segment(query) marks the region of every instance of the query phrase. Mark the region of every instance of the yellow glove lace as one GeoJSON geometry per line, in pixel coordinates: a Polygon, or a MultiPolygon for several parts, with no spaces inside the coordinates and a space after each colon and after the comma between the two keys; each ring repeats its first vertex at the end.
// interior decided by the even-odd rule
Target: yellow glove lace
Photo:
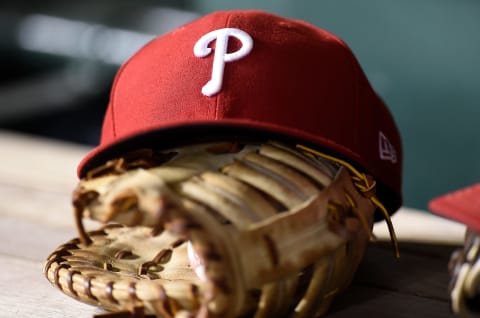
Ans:
{"type": "Polygon", "coordinates": [[[347,168],[352,175],[353,182],[357,189],[375,205],[382,213],[387,224],[394,251],[395,257],[400,257],[397,237],[389,214],[385,207],[375,195],[376,181],[370,176],[360,172],[357,169],[347,162],[343,160],[317,151],[305,146],[297,144],[296,147],[301,150],[304,154],[317,156],[339,164],[347,168]]]}

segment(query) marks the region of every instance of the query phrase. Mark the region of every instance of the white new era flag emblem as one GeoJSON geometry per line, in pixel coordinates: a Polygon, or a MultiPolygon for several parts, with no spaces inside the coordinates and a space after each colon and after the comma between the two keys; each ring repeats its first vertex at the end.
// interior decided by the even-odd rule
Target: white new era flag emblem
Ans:
{"type": "Polygon", "coordinates": [[[391,163],[396,163],[397,161],[397,154],[395,149],[386,136],[381,132],[379,132],[379,155],[381,160],[387,160],[393,162],[391,163]]]}

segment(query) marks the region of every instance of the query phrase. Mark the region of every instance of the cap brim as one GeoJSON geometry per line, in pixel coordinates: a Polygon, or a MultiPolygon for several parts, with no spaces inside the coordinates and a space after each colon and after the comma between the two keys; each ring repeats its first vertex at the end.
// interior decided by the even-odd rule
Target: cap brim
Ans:
{"type": "Polygon", "coordinates": [[[328,153],[346,159],[350,162],[352,157],[359,157],[342,146],[334,143],[327,139],[291,129],[257,122],[233,120],[224,120],[220,121],[202,121],[165,125],[160,128],[154,129],[149,128],[117,139],[109,144],[102,144],[90,152],[81,162],[78,168],[78,177],[83,177],[91,169],[103,164],[109,160],[123,155],[127,152],[143,148],[152,148],[156,150],[165,150],[193,144],[224,141],[253,142],[262,142],[270,140],[281,141],[290,144],[302,143],[320,150],[328,151],[328,153]]]}
{"type": "MultiPolygon", "coordinates": [[[[222,120],[222,122],[216,121],[202,121],[167,125],[157,129],[148,129],[117,139],[112,144],[103,144],[91,151],[80,163],[77,171],[80,178],[85,177],[88,171],[103,164],[109,160],[119,157],[130,151],[146,148],[152,148],[156,150],[165,150],[193,144],[224,141],[251,142],[277,141],[292,145],[301,144],[344,160],[348,162],[361,171],[366,171],[365,166],[361,161],[359,156],[343,146],[337,144],[328,139],[306,133],[303,131],[256,122],[237,120],[222,120]]],[[[394,191],[377,179],[377,195],[388,210],[392,212],[397,210],[401,206],[402,198],[394,191]]]]}

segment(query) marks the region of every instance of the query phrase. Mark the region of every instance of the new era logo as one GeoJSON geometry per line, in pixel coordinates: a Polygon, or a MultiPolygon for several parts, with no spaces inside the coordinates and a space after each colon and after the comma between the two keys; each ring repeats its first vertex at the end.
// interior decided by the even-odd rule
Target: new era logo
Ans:
{"type": "Polygon", "coordinates": [[[391,163],[396,163],[397,161],[397,153],[394,147],[390,142],[386,136],[380,131],[379,134],[379,155],[381,160],[387,160],[393,162],[391,163]]]}

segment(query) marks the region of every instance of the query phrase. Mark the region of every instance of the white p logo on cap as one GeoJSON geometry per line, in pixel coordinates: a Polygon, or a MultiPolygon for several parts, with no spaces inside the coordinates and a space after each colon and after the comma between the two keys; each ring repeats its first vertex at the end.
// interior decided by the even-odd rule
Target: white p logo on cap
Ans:
{"type": "Polygon", "coordinates": [[[216,44],[212,69],[211,79],[202,88],[202,93],[207,96],[212,96],[218,93],[222,87],[225,63],[234,61],[244,57],[249,54],[253,47],[253,40],[249,34],[237,28],[222,28],[208,33],[201,37],[196,43],[194,47],[194,53],[196,57],[202,58],[208,56],[213,50],[207,46],[214,40],[216,40],[216,44]],[[227,53],[229,37],[236,37],[241,42],[242,46],[239,50],[231,53],[227,53]]]}

